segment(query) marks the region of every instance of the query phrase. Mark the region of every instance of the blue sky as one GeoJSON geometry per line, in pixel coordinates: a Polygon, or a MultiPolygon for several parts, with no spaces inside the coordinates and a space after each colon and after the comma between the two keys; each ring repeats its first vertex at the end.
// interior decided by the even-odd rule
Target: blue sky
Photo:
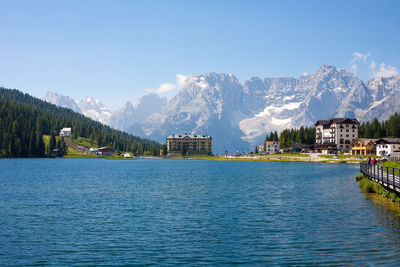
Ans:
{"type": "Polygon", "coordinates": [[[112,109],[120,108],[127,100],[134,101],[150,90],[169,91],[160,94],[170,96],[176,92],[177,76],[213,72],[231,73],[243,81],[253,76],[266,77],[299,76],[305,73],[314,73],[323,63],[358,71],[356,75],[365,80],[394,73],[400,69],[400,1],[190,1],[13,1],[0,1],[0,85],[10,88],[16,88],[39,97],[43,96],[46,91],[53,91],[79,99],[90,95],[98,98],[112,109]]]}

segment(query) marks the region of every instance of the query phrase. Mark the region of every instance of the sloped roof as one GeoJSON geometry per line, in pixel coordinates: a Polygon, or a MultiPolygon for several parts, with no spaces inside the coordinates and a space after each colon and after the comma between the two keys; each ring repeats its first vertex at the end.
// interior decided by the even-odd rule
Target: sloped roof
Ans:
{"type": "Polygon", "coordinates": [[[318,120],[315,125],[316,126],[321,125],[325,126],[329,125],[333,123],[340,124],[344,123],[353,124],[360,124],[358,120],[355,118],[332,118],[328,120],[318,120]]]}
{"type": "Polygon", "coordinates": [[[329,125],[330,124],[330,120],[318,120],[315,125],[315,126],[322,125],[329,125]]]}
{"type": "Polygon", "coordinates": [[[381,138],[377,140],[376,143],[391,144],[400,144],[400,141],[398,139],[394,138],[381,138]]]}
{"type": "Polygon", "coordinates": [[[376,139],[372,138],[356,138],[358,139],[354,140],[352,144],[357,142],[361,142],[363,145],[367,145],[370,141],[371,142],[375,144],[378,139],[374,138],[376,139]]]}
{"type": "Polygon", "coordinates": [[[271,145],[278,144],[280,143],[277,141],[265,141],[266,146],[267,145],[271,145]]]}
{"type": "Polygon", "coordinates": [[[114,150],[112,148],[106,147],[101,147],[97,149],[99,150],[97,151],[108,150],[114,150]]]}

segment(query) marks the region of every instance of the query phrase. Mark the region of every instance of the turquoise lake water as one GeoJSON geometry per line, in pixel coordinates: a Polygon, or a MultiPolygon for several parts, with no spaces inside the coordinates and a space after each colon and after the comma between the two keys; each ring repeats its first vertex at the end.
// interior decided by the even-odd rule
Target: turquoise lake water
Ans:
{"type": "Polygon", "coordinates": [[[400,218],[361,193],[353,177],[359,173],[358,165],[339,164],[255,162],[226,162],[187,160],[151,160],[119,161],[95,159],[2,159],[0,165],[0,265],[116,265],[135,264],[176,265],[200,265],[241,264],[256,265],[284,264],[325,265],[329,264],[350,265],[400,265],[400,218]]]}

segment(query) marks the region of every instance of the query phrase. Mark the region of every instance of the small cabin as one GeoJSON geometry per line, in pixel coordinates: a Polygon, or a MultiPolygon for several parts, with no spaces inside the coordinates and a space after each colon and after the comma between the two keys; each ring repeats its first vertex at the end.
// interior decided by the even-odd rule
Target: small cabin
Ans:
{"type": "Polygon", "coordinates": [[[121,155],[125,158],[131,158],[133,157],[129,154],[131,153],[126,152],[121,155]]]}
{"type": "Polygon", "coordinates": [[[67,137],[71,136],[72,130],[71,128],[64,128],[60,130],[59,136],[62,136],[67,137]]]}
{"type": "Polygon", "coordinates": [[[98,154],[98,148],[90,148],[89,150],[89,154],[96,155],[98,154]]]}
{"type": "Polygon", "coordinates": [[[98,155],[105,155],[112,156],[114,152],[115,151],[111,148],[107,147],[100,147],[102,148],[98,148],[98,155]]]}
{"type": "Polygon", "coordinates": [[[358,138],[351,144],[351,154],[354,155],[366,155],[375,154],[376,152],[376,143],[375,143],[378,139],[358,138]]]}
{"type": "Polygon", "coordinates": [[[398,139],[394,138],[381,138],[376,141],[376,154],[380,156],[392,153],[392,152],[400,150],[400,142],[398,139]]]}

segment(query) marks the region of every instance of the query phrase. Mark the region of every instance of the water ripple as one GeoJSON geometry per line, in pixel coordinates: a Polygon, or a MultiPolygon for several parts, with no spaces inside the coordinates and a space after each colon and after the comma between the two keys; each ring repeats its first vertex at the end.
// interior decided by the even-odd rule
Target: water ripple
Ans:
{"type": "Polygon", "coordinates": [[[362,194],[354,180],[358,168],[350,165],[255,162],[218,162],[187,160],[144,160],[132,161],[24,159],[0,160],[0,214],[0,265],[123,265],[128,264],[151,265],[218,265],[222,264],[267,265],[271,264],[286,265],[398,265],[400,261],[400,226],[398,217],[383,207],[371,201],[362,194]]]}

